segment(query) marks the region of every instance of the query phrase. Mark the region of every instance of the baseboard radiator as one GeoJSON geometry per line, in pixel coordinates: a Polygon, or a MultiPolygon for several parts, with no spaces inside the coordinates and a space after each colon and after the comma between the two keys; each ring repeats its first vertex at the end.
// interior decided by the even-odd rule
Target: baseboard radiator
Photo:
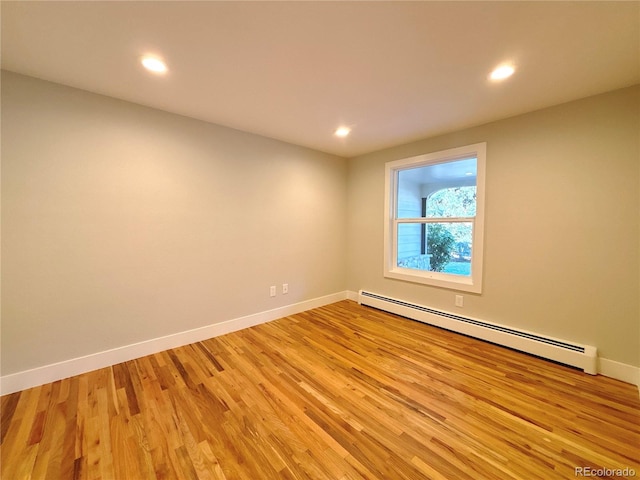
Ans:
{"type": "Polygon", "coordinates": [[[362,290],[359,291],[359,303],[438,327],[507,347],[561,363],[582,369],[586,373],[594,375],[597,373],[597,350],[594,346],[581,345],[499,325],[453,314],[362,290]]]}

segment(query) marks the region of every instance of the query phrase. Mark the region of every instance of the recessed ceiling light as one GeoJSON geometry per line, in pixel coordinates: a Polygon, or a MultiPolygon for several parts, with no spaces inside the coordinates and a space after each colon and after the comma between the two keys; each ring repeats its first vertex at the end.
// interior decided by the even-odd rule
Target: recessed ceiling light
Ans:
{"type": "Polygon", "coordinates": [[[514,67],[509,65],[504,65],[497,68],[491,72],[490,77],[493,80],[502,80],[507,78],[511,76],[515,71],[514,67]]]}
{"type": "Polygon", "coordinates": [[[339,137],[346,137],[351,131],[350,127],[342,126],[336,130],[334,134],[339,137]]]}
{"type": "Polygon", "coordinates": [[[148,70],[154,73],[160,73],[158,74],[166,73],[168,69],[166,64],[161,60],[155,57],[146,56],[142,58],[141,62],[144,67],[148,70]]]}

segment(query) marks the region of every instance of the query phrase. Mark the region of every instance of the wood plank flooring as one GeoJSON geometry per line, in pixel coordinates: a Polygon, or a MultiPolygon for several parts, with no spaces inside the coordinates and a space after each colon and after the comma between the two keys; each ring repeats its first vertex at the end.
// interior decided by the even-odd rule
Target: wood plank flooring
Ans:
{"type": "Polygon", "coordinates": [[[399,479],[575,479],[575,467],[598,469],[633,469],[640,476],[640,402],[636,386],[585,373],[345,301],[223,336],[2,397],[1,479],[249,479],[399,479]]]}

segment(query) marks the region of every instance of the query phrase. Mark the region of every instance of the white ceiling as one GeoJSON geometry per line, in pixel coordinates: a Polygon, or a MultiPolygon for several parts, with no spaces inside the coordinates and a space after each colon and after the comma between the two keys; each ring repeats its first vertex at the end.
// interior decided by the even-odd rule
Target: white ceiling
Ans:
{"type": "Polygon", "coordinates": [[[639,83],[640,79],[640,2],[192,2],[2,2],[2,68],[340,155],[349,157],[639,83]],[[151,75],[140,67],[139,58],[149,52],[165,58],[171,71],[164,77],[151,75]],[[496,85],[488,80],[490,69],[507,60],[518,67],[513,78],[496,85]],[[333,131],[341,124],[352,125],[353,133],[345,139],[334,138],[333,131]]]}

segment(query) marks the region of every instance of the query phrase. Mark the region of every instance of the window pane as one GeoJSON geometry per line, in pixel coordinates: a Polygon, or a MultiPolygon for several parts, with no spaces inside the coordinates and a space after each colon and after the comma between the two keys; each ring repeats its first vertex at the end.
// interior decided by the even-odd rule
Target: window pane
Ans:
{"type": "MultiPolygon", "coordinates": [[[[423,236],[422,232],[424,228],[423,224],[413,223],[398,224],[398,236],[397,251],[398,265],[400,266],[401,259],[402,260],[417,262],[423,251],[423,236]]],[[[419,267],[409,267],[412,268],[424,269],[419,267]]]]}
{"type": "Polygon", "coordinates": [[[437,191],[428,197],[426,203],[426,217],[432,218],[445,217],[474,217],[476,213],[476,186],[462,186],[442,189],[437,191]]]}
{"type": "Polygon", "coordinates": [[[397,218],[418,218],[423,216],[422,184],[420,182],[420,176],[419,171],[427,167],[416,168],[398,171],[398,175],[397,210],[397,218]]]}
{"type": "Polygon", "coordinates": [[[476,293],[482,293],[486,143],[477,143],[386,162],[385,167],[384,277],[476,293]]]}
{"type": "Polygon", "coordinates": [[[443,217],[466,217],[475,215],[475,200],[477,169],[477,158],[470,158],[454,161],[398,170],[398,185],[396,203],[396,212],[397,218],[443,217]]]}
{"type": "Polygon", "coordinates": [[[473,226],[472,222],[450,223],[421,223],[398,224],[397,251],[397,267],[420,270],[432,271],[465,276],[471,276],[471,254],[473,226]]]}

